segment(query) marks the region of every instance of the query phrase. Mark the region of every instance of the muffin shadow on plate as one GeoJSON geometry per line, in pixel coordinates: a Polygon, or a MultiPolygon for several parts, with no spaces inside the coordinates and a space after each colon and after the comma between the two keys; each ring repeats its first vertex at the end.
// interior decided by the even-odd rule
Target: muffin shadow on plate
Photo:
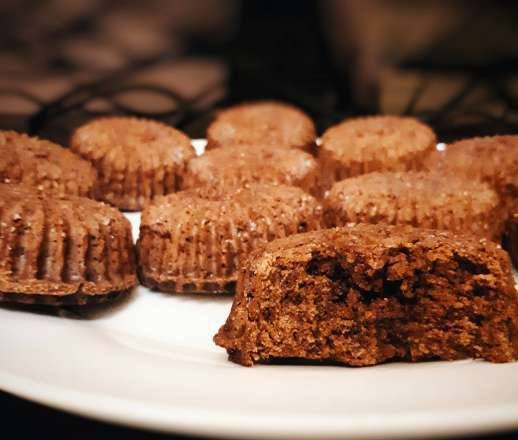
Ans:
{"type": "Polygon", "coordinates": [[[5,310],[18,311],[51,316],[57,316],[63,318],[82,320],[93,320],[106,317],[117,313],[128,305],[134,298],[135,294],[134,290],[122,292],[117,292],[108,295],[101,301],[89,301],[82,305],[73,304],[67,305],[48,305],[35,303],[35,304],[16,302],[0,302],[0,308],[5,310]]]}

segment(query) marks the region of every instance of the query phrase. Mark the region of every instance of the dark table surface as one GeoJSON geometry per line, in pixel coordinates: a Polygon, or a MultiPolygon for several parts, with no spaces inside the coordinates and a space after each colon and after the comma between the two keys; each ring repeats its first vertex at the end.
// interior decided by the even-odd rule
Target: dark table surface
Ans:
{"type": "MultiPolygon", "coordinates": [[[[88,419],[63,412],[21,399],[7,393],[0,392],[0,411],[2,423],[2,432],[17,432],[17,438],[46,438],[59,439],[64,438],[78,440],[90,440],[98,438],[123,438],[127,440],[164,440],[168,439],[183,440],[193,440],[201,438],[181,435],[171,435],[155,433],[113,425],[88,419]]],[[[495,439],[500,440],[518,440],[518,432],[508,432],[480,437],[472,437],[479,440],[495,439]]]]}
{"type": "MultiPolygon", "coordinates": [[[[136,429],[113,425],[73,415],[25,400],[0,391],[0,411],[2,423],[2,432],[16,432],[19,439],[32,438],[46,438],[59,439],[64,438],[78,440],[89,440],[101,438],[111,439],[120,438],[127,440],[163,440],[167,439],[184,440],[192,440],[196,438],[179,435],[169,435],[149,432],[136,429]]],[[[0,437],[4,438],[1,433],[0,437]]]]}

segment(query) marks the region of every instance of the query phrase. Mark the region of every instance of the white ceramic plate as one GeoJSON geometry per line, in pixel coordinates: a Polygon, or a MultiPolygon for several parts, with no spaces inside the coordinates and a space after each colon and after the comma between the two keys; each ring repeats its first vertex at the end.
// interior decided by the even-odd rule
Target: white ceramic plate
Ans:
{"type": "MultiPolygon", "coordinates": [[[[227,316],[231,302],[230,298],[163,295],[139,286],[129,300],[111,307],[62,317],[28,312],[14,308],[0,307],[0,388],[23,397],[78,414],[126,425],[171,432],[237,438],[361,438],[416,437],[464,434],[518,428],[518,363],[494,364],[479,361],[435,362],[416,364],[396,363],[361,369],[333,366],[259,365],[248,369],[228,362],[224,351],[212,344],[212,337],[227,316]]],[[[130,216],[133,226],[138,229],[138,214],[130,216]]]]}

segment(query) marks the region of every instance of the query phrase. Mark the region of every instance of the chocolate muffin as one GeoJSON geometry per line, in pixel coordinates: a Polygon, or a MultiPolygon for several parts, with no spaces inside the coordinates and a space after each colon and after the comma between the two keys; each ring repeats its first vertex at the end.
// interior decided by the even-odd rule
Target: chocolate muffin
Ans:
{"type": "Polygon", "coordinates": [[[0,183],[12,183],[30,186],[45,195],[54,195],[59,196],[72,195],[89,197],[93,196],[96,177],[95,171],[89,163],[71,152],[54,143],[12,131],[0,131],[0,183]]]}
{"type": "Polygon", "coordinates": [[[182,185],[182,189],[188,189],[202,187],[211,189],[212,193],[224,194],[229,188],[240,187],[249,183],[276,183],[297,186],[313,194],[320,194],[320,180],[318,162],[309,154],[296,149],[281,149],[269,146],[257,146],[253,148],[244,149],[239,146],[212,149],[201,156],[191,160],[188,164],[182,185]]]}
{"type": "Polygon", "coordinates": [[[50,305],[81,304],[104,301],[126,293],[136,285],[133,245],[129,223],[118,210],[90,199],[75,197],[51,197],[43,196],[22,186],[1,184],[0,192],[0,301],[46,304],[50,305]]]}
{"type": "Polygon", "coordinates": [[[322,143],[319,149],[319,157],[322,167],[322,171],[326,178],[326,188],[330,187],[334,181],[375,171],[404,171],[422,168],[424,158],[436,148],[436,136],[430,127],[413,118],[392,116],[375,116],[349,119],[328,129],[322,136],[322,143]]]}
{"type": "Polygon", "coordinates": [[[502,238],[505,214],[498,195],[488,184],[451,175],[445,176],[439,173],[410,171],[408,172],[375,172],[337,182],[326,195],[324,206],[326,225],[331,227],[357,223],[370,223],[403,224],[436,229],[443,229],[468,233],[498,241],[502,238]]]}
{"type": "Polygon", "coordinates": [[[139,273],[142,284],[158,290],[174,293],[190,292],[201,293],[233,293],[239,266],[248,253],[270,240],[299,232],[317,229],[321,226],[321,208],[315,199],[298,188],[280,185],[251,184],[246,187],[233,190],[221,198],[208,196],[206,191],[194,190],[180,192],[155,199],[143,211],[139,239],[137,244],[139,273]]]}
{"type": "Polygon", "coordinates": [[[293,106],[285,103],[272,101],[258,101],[238,105],[221,111],[207,129],[207,149],[236,145],[245,148],[252,148],[258,145],[269,145],[279,148],[298,148],[310,152],[315,148],[316,130],[312,121],[305,113],[293,106]]]}
{"type": "Polygon", "coordinates": [[[513,204],[509,207],[509,215],[506,224],[504,238],[503,243],[505,248],[509,253],[513,262],[515,267],[518,269],[518,200],[515,200],[513,204]]]}
{"type": "Polygon", "coordinates": [[[391,360],[416,361],[479,358],[494,362],[508,362],[518,357],[518,293],[515,289],[509,257],[498,245],[484,239],[454,235],[450,232],[389,225],[358,225],[300,234],[273,241],[251,254],[239,275],[237,291],[229,317],[215,337],[216,344],[226,348],[232,361],[248,366],[277,358],[290,358],[340,362],[352,366],[372,365],[391,360]]]}
{"type": "Polygon", "coordinates": [[[94,165],[98,173],[98,198],[124,210],[140,210],[146,202],[156,196],[170,193],[178,190],[188,160],[195,156],[190,140],[185,134],[171,127],[156,121],[126,117],[108,117],[94,120],[78,128],[74,133],[71,140],[71,148],[94,165]]]}
{"type": "Polygon", "coordinates": [[[438,170],[447,173],[463,176],[469,179],[478,179],[493,185],[504,201],[509,204],[513,199],[518,198],[518,135],[509,135],[505,136],[481,137],[458,141],[448,145],[445,151],[437,151],[428,157],[426,164],[427,169],[438,170]]]}

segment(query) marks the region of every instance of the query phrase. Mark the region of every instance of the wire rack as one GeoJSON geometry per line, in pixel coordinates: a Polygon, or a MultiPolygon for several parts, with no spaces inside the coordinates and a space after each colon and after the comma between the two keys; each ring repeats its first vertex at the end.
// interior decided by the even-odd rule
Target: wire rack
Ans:
{"type": "MultiPolygon", "coordinates": [[[[287,41],[285,47],[250,54],[249,48],[254,46],[254,35],[238,38],[233,46],[224,45],[216,47],[190,40],[183,40],[164,24],[156,30],[161,36],[159,49],[137,51],[125,44],[109,43],[110,58],[105,56],[107,48],[102,36],[105,11],[96,6],[87,11],[66,15],[64,19],[40,23],[26,11],[33,9],[35,17],[43,2],[29,0],[10,4],[4,7],[9,13],[0,14],[0,26],[4,33],[0,46],[0,101],[5,103],[0,110],[0,126],[5,129],[13,127],[64,142],[74,126],[92,117],[115,113],[159,119],[186,130],[191,136],[201,137],[216,108],[246,99],[267,98],[285,99],[304,108],[315,120],[320,131],[347,116],[365,113],[344,93],[343,80],[325,58],[319,29],[303,21],[299,25],[305,32],[295,32],[297,41],[287,41]],[[195,91],[186,95],[181,84],[165,84],[152,78],[139,77],[140,73],[164,66],[171,67],[171,78],[176,75],[174,68],[192,57],[205,57],[218,60],[224,72],[207,81],[195,91]],[[39,83],[50,74],[70,80],[59,92],[48,95],[35,92],[39,83]],[[6,104],[12,101],[24,104],[22,113],[6,104]],[[141,102],[160,102],[160,106],[140,106],[141,102]],[[129,95],[138,96],[132,100],[123,99],[129,95]],[[96,62],[105,58],[113,61],[103,63],[96,62]],[[83,54],[85,44],[91,53],[83,54]]],[[[418,55],[392,66],[396,76],[411,73],[413,80],[398,95],[401,101],[396,112],[416,116],[430,123],[444,139],[483,134],[518,132],[518,58],[513,56],[482,63],[460,60],[458,54],[443,56],[455,35],[451,35],[433,42],[418,55]],[[456,87],[440,102],[426,104],[426,94],[452,76],[457,79],[456,87]]],[[[373,112],[394,111],[377,103],[373,112]]],[[[381,82],[380,89],[382,94],[392,86],[381,82]]],[[[206,71],[202,64],[197,70],[206,71]]],[[[195,67],[191,75],[198,75],[195,67]]]]}

